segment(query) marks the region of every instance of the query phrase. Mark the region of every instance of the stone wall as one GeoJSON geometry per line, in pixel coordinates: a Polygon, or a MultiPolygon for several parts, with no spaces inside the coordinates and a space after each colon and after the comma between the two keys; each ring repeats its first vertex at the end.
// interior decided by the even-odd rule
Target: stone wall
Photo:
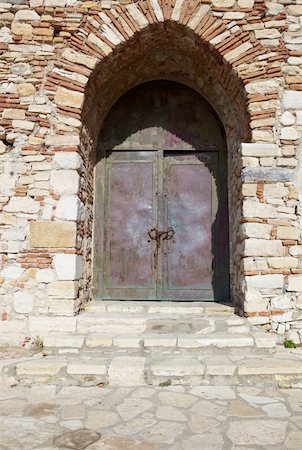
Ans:
{"type": "Polygon", "coordinates": [[[13,333],[16,340],[37,334],[38,316],[73,315],[91,298],[93,209],[93,174],[97,141],[104,118],[115,101],[133,86],[154,79],[171,79],[191,86],[209,101],[221,118],[228,139],[231,240],[232,297],[240,312],[246,314],[252,322],[283,333],[291,328],[291,336],[297,340],[302,306],[302,248],[299,198],[302,194],[300,135],[302,124],[302,2],[249,0],[163,0],[79,2],[71,0],[13,0],[9,3],[0,3],[0,84],[0,150],[1,156],[0,203],[1,262],[0,275],[1,316],[0,329],[4,340],[13,333]]]}

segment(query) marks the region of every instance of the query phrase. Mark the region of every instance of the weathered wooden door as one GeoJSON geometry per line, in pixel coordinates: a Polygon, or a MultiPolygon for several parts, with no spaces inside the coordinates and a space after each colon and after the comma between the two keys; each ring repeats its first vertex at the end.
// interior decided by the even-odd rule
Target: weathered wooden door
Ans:
{"type": "Polygon", "coordinates": [[[216,241],[216,230],[219,222],[217,177],[219,160],[217,152],[198,152],[178,151],[174,152],[150,151],[115,151],[107,153],[106,166],[104,251],[105,255],[104,262],[103,299],[135,300],[214,300],[219,289],[216,265],[221,251],[216,241]]]}

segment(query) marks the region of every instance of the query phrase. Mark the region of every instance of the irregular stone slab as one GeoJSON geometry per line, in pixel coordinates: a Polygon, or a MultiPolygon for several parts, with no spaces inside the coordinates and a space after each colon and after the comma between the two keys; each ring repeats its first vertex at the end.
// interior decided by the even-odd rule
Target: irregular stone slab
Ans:
{"type": "Polygon", "coordinates": [[[93,443],[97,441],[101,436],[101,434],[95,431],[90,430],[82,428],[78,430],[65,433],[55,438],[53,442],[57,447],[60,447],[77,450],[80,449],[85,449],[88,445],[93,443]]]}
{"type": "MultiPolygon", "coordinates": [[[[123,436],[112,436],[108,438],[107,438],[103,441],[104,445],[104,447],[97,447],[101,450],[103,450],[103,448],[107,450],[115,450],[119,449],[128,450],[155,450],[155,445],[147,442],[142,442],[134,439],[134,438],[123,436]]],[[[94,449],[90,447],[88,447],[92,450],[94,449]]]]}
{"type": "Polygon", "coordinates": [[[27,417],[28,416],[35,417],[41,417],[51,415],[56,415],[60,407],[56,404],[40,403],[30,407],[26,412],[27,417]]]}
{"type": "Polygon", "coordinates": [[[221,435],[215,434],[206,434],[204,435],[192,436],[184,440],[182,448],[184,450],[199,450],[203,449],[210,450],[221,450],[223,445],[223,440],[221,435]]]}
{"type": "Polygon", "coordinates": [[[114,432],[120,435],[128,435],[130,436],[139,433],[156,424],[157,422],[152,413],[143,413],[142,415],[124,423],[119,425],[114,428],[114,432]]]}
{"type": "Polygon", "coordinates": [[[290,417],[291,414],[290,413],[284,404],[281,403],[277,404],[273,403],[275,404],[269,404],[262,407],[262,409],[269,417],[278,418],[283,418],[290,417]]]}
{"type": "Polygon", "coordinates": [[[188,423],[188,425],[190,429],[193,433],[197,433],[201,434],[209,430],[218,426],[219,426],[219,423],[215,418],[211,417],[207,417],[199,415],[193,414],[190,419],[188,423]]]}
{"type": "Polygon", "coordinates": [[[223,404],[223,405],[206,400],[200,400],[191,407],[190,411],[193,416],[196,415],[201,416],[212,417],[216,417],[223,413],[226,409],[227,408],[227,404],[223,404]]]}
{"type": "Polygon", "coordinates": [[[184,413],[171,406],[167,406],[163,405],[158,408],[156,412],[156,417],[161,420],[169,420],[176,421],[184,422],[188,421],[184,413]]]}
{"type": "Polygon", "coordinates": [[[145,377],[145,366],[146,358],[142,357],[117,357],[112,360],[108,370],[109,385],[114,386],[140,386],[146,384],[145,377]]]}
{"type": "Polygon", "coordinates": [[[258,417],[262,415],[262,414],[255,409],[253,408],[245,402],[239,400],[235,400],[231,402],[231,405],[227,412],[227,416],[248,417],[258,417]]]}
{"type": "Polygon", "coordinates": [[[149,409],[154,405],[151,401],[145,399],[141,399],[129,398],[130,399],[125,399],[125,401],[121,404],[117,406],[117,410],[122,418],[123,420],[127,421],[132,419],[138,415],[141,414],[149,409]]]}
{"type": "Polygon", "coordinates": [[[117,413],[116,413],[112,411],[105,411],[91,410],[93,411],[89,411],[87,415],[87,419],[85,423],[86,427],[90,429],[94,429],[98,430],[104,428],[113,426],[117,424],[120,420],[117,413]]]}
{"type": "Polygon", "coordinates": [[[160,401],[164,404],[169,405],[176,407],[189,408],[194,403],[197,401],[197,398],[191,395],[187,394],[180,393],[174,392],[160,392],[158,396],[160,401]]]}
{"type": "Polygon", "coordinates": [[[236,395],[233,389],[228,386],[195,386],[190,392],[190,393],[206,399],[216,399],[225,400],[236,399],[236,395]]]}
{"type": "Polygon", "coordinates": [[[238,420],[236,421],[230,422],[227,434],[228,438],[236,445],[270,445],[270,446],[283,443],[285,436],[287,425],[287,421],[273,420],[268,420],[264,421],[260,420],[246,420],[242,421],[238,420]]]}
{"type": "Polygon", "coordinates": [[[151,443],[171,444],[182,434],[185,428],[184,424],[177,423],[165,421],[161,421],[143,433],[143,437],[148,441],[153,442],[151,443]]]}
{"type": "Polygon", "coordinates": [[[33,438],[34,440],[34,445],[37,446],[47,442],[51,437],[63,431],[60,426],[48,423],[44,423],[37,419],[30,417],[25,418],[23,417],[12,417],[10,418],[0,418],[0,427],[1,445],[7,448],[17,450],[22,450],[33,447],[33,438]]]}

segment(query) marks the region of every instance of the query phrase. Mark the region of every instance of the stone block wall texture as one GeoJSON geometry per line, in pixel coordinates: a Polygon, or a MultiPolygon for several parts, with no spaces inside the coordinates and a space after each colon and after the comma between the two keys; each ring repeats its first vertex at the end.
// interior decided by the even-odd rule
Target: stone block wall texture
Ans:
{"type": "Polygon", "coordinates": [[[18,339],[39,334],[29,326],[33,317],[42,316],[73,315],[92,297],[93,221],[93,174],[98,137],[103,120],[113,103],[130,88],[145,81],[162,78],[183,82],[200,92],[215,108],[225,128],[228,146],[232,299],[241,313],[246,315],[252,323],[298,338],[302,326],[302,253],[301,218],[302,175],[301,152],[302,104],[302,1],[282,0],[271,1],[257,0],[103,0],[96,3],[71,0],[0,0],[0,237],[0,331],[3,341],[14,335],[18,339]]]}

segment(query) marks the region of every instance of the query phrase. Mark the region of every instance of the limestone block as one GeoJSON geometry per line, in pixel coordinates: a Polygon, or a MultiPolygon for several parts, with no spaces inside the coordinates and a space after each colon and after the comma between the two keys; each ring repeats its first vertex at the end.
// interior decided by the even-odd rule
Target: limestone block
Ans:
{"type": "Polygon", "coordinates": [[[279,89],[279,81],[275,80],[265,80],[263,81],[253,81],[249,83],[246,85],[246,89],[249,94],[267,94],[277,92],[279,89]]]}
{"type": "Polygon", "coordinates": [[[290,140],[294,141],[299,139],[300,135],[296,128],[294,127],[283,127],[281,130],[281,139],[286,140],[290,140]]]}
{"type": "Polygon", "coordinates": [[[70,299],[70,298],[66,299],[60,298],[60,299],[53,297],[50,303],[50,305],[49,310],[50,314],[58,316],[67,316],[71,317],[78,313],[79,309],[79,304],[77,300],[70,299]]]}
{"type": "Polygon", "coordinates": [[[243,201],[243,217],[250,218],[273,218],[277,217],[277,211],[275,206],[258,202],[255,200],[251,199],[247,199],[243,201]]]}
{"type": "Polygon", "coordinates": [[[267,143],[268,144],[254,143],[243,143],[242,146],[242,156],[259,157],[278,156],[282,155],[279,147],[275,144],[271,144],[267,143]]]}
{"type": "Polygon", "coordinates": [[[31,25],[29,24],[17,22],[13,22],[11,27],[12,31],[13,34],[20,35],[25,37],[31,39],[33,29],[31,25]]]}
{"type": "Polygon", "coordinates": [[[53,159],[53,168],[56,169],[63,169],[76,170],[82,168],[83,162],[81,156],[76,152],[56,152],[53,159]]]}
{"type": "Polygon", "coordinates": [[[55,279],[56,275],[54,270],[52,269],[40,269],[36,272],[36,276],[35,276],[37,283],[47,283],[45,284],[52,283],[55,279]]]}
{"type": "Polygon", "coordinates": [[[302,257],[302,245],[297,245],[289,247],[289,251],[290,255],[294,256],[295,257],[302,257]]]}
{"type": "Polygon", "coordinates": [[[70,62],[78,64],[83,65],[91,69],[93,69],[97,62],[97,58],[83,54],[72,49],[67,48],[63,50],[62,55],[63,58],[70,62]]]}
{"type": "Polygon", "coordinates": [[[40,17],[35,11],[31,10],[19,10],[15,15],[15,20],[18,21],[30,22],[33,21],[39,21],[40,19],[40,17]]]}
{"type": "Polygon", "coordinates": [[[50,296],[61,298],[69,298],[73,299],[77,298],[78,294],[78,282],[70,281],[55,281],[49,285],[49,289],[48,292],[50,296]]]}
{"type": "Polygon", "coordinates": [[[282,125],[287,126],[294,125],[295,123],[295,118],[293,114],[288,111],[285,111],[282,115],[280,119],[280,121],[282,125]]]}
{"type": "Polygon", "coordinates": [[[55,217],[59,219],[65,220],[80,221],[82,215],[83,209],[83,205],[78,196],[74,195],[64,195],[58,200],[56,208],[55,217]]]}
{"type": "MultiPolygon", "coordinates": [[[[33,335],[42,337],[49,334],[51,332],[59,332],[63,333],[67,332],[68,333],[76,331],[76,317],[49,317],[51,316],[45,317],[40,317],[30,316],[28,320],[29,331],[33,335]]],[[[69,299],[70,304],[71,303],[69,299]]]]}
{"type": "Polygon", "coordinates": [[[293,292],[294,291],[298,292],[302,292],[302,275],[289,275],[288,280],[288,284],[287,291],[293,292]]]}
{"type": "Polygon", "coordinates": [[[245,197],[255,197],[256,195],[257,188],[257,184],[255,183],[243,183],[242,186],[242,195],[245,197]]]}
{"type": "Polygon", "coordinates": [[[259,333],[254,333],[253,337],[254,337],[256,347],[259,348],[275,348],[277,343],[276,341],[277,341],[276,335],[272,333],[258,332],[259,333]]]}
{"type": "Polygon", "coordinates": [[[285,184],[281,183],[276,183],[274,184],[265,184],[264,187],[264,197],[267,198],[280,198],[280,199],[287,196],[288,194],[288,188],[283,185],[285,184]]]}
{"type": "Polygon", "coordinates": [[[34,248],[72,248],[76,246],[76,223],[74,222],[35,221],[30,221],[30,245],[34,248]]]}
{"type": "Polygon", "coordinates": [[[145,366],[146,358],[142,357],[129,356],[127,357],[120,356],[113,359],[108,369],[109,383],[110,386],[139,386],[146,385],[145,376],[145,366]]]}
{"type": "Polygon", "coordinates": [[[249,9],[253,8],[255,1],[256,0],[238,0],[238,4],[239,8],[249,9]]]}
{"type": "Polygon", "coordinates": [[[300,235],[299,229],[294,227],[286,226],[278,226],[277,229],[277,239],[292,240],[298,240],[300,235]]]}
{"type": "Polygon", "coordinates": [[[274,240],[258,239],[251,238],[244,241],[244,256],[283,256],[283,247],[282,242],[278,240],[274,240]]]}
{"type": "Polygon", "coordinates": [[[65,347],[69,347],[80,348],[84,345],[83,344],[85,337],[84,335],[74,335],[70,333],[68,334],[62,334],[54,333],[48,335],[44,337],[43,342],[44,347],[58,347],[60,348],[65,347]]]}
{"type": "Polygon", "coordinates": [[[34,129],[35,123],[27,120],[12,120],[12,125],[14,129],[18,129],[31,131],[34,129]]]}
{"type": "Polygon", "coordinates": [[[110,54],[112,52],[112,48],[105,42],[94,34],[92,33],[91,32],[88,36],[88,41],[100,48],[105,54],[106,56],[110,54]]]}
{"type": "Polygon", "coordinates": [[[298,266],[299,262],[300,261],[296,258],[288,256],[284,257],[279,257],[269,258],[268,261],[269,266],[274,269],[285,269],[294,268],[298,266]]]}
{"type": "Polygon", "coordinates": [[[82,276],[82,258],[80,255],[70,254],[58,254],[53,257],[54,262],[54,266],[59,280],[79,280],[82,276]]]}
{"type": "Polygon", "coordinates": [[[25,120],[25,111],[21,109],[12,109],[8,108],[3,110],[2,117],[4,119],[12,119],[25,120]]]}
{"type": "Polygon", "coordinates": [[[81,360],[80,361],[76,361],[68,363],[67,369],[67,373],[69,374],[82,375],[106,375],[107,373],[107,365],[104,363],[99,363],[91,361],[81,360]]]}
{"type": "MultiPolygon", "coordinates": [[[[31,83],[21,83],[17,85],[16,84],[16,89],[20,96],[21,97],[27,97],[35,94],[36,90],[35,86],[31,83]]],[[[20,10],[19,12],[21,12],[20,10]]]]}
{"type": "Polygon", "coordinates": [[[259,162],[258,158],[250,157],[243,157],[242,160],[242,166],[245,167],[257,167],[259,166],[259,162]]]}
{"type": "Polygon", "coordinates": [[[261,167],[257,168],[243,168],[241,175],[243,182],[255,182],[259,181],[276,182],[286,182],[294,180],[294,172],[292,169],[274,168],[270,168],[261,167]]]}
{"type": "MultiPolygon", "coordinates": [[[[263,358],[244,359],[239,365],[238,370],[238,375],[254,375],[277,374],[300,374],[302,371],[302,362],[299,360],[288,359],[286,360],[284,359],[263,357],[263,358]]],[[[280,424],[280,421],[276,421],[276,425],[280,424]]]]}
{"type": "Polygon", "coordinates": [[[234,5],[236,2],[236,0],[213,0],[212,4],[216,7],[228,8],[234,6],[234,5]]]}
{"type": "Polygon", "coordinates": [[[50,105],[46,105],[42,104],[43,105],[29,105],[28,110],[30,112],[32,112],[44,114],[50,114],[52,110],[52,108],[50,105]]]}
{"type": "Polygon", "coordinates": [[[253,47],[251,43],[250,42],[246,42],[233,49],[224,55],[225,60],[228,62],[229,62],[248,51],[249,50],[253,47]]]}
{"type": "Polygon", "coordinates": [[[250,289],[246,291],[245,296],[244,310],[247,312],[260,312],[267,311],[269,299],[261,296],[261,295],[257,289],[250,289]]]}
{"type": "Polygon", "coordinates": [[[40,207],[40,203],[36,201],[31,198],[25,197],[12,197],[9,202],[3,209],[5,212],[18,213],[22,213],[35,214],[39,211],[40,207]]]}
{"type": "Polygon", "coordinates": [[[245,278],[247,286],[248,289],[253,288],[270,290],[268,289],[278,289],[283,288],[283,284],[284,280],[282,274],[270,274],[268,275],[264,275],[246,276],[245,278]]]}
{"type": "Polygon", "coordinates": [[[286,109],[292,109],[297,110],[295,109],[301,110],[302,108],[302,91],[286,90],[288,91],[284,91],[283,96],[283,107],[286,109]]]}
{"type": "Polygon", "coordinates": [[[22,314],[28,314],[32,311],[34,304],[34,297],[30,293],[22,291],[19,291],[14,294],[13,299],[13,305],[16,312],[22,314]]]}
{"type": "Polygon", "coordinates": [[[59,87],[55,95],[55,101],[57,105],[66,106],[77,108],[81,108],[84,98],[84,94],[79,92],[70,90],[62,87],[59,87]]]}
{"type": "Polygon", "coordinates": [[[0,273],[2,278],[7,279],[17,279],[24,274],[25,270],[18,265],[16,264],[5,267],[0,273]]]}
{"type": "Polygon", "coordinates": [[[286,9],[287,14],[293,16],[302,16],[302,5],[288,5],[286,9]]]}
{"type": "Polygon", "coordinates": [[[85,343],[87,347],[111,347],[113,344],[113,336],[108,334],[94,333],[90,333],[87,337],[85,343]]]}
{"type": "Polygon", "coordinates": [[[15,189],[15,181],[14,177],[13,177],[8,174],[1,174],[0,179],[0,196],[11,196],[13,193],[15,189]]]}
{"type": "Polygon", "coordinates": [[[137,23],[141,29],[142,29],[149,25],[149,23],[146,17],[141,13],[136,4],[130,4],[126,6],[126,8],[129,13],[137,23]]]}
{"type": "Polygon", "coordinates": [[[66,170],[60,169],[62,170],[55,170],[51,171],[50,180],[50,186],[55,194],[62,195],[66,194],[70,195],[74,195],[79,192],[80,182],[80,176],[76,170],[66,170]]]}
{"type": "Polygon", "coordinates": [[[293,320],[293,315],[292,311],[285,311],[284,313],[275,315],[272,315],[271,319],[273,323],[280,323],[280,324],[284,322],[289,322],[293,320]]]}
{"type": "Polygon", "coordinates": [[[271,301],[271,308],[274,309],[285,309],[283,310],[289,309],[292,307],[292,303],[291,298],[287,295],[282,294],[282,295],[277,296],[272,298],[271,301]]]}
{"type": "Polygon", "coordinates": [[[58,359],[50,358],[52,359],[40,359],[25,361],[17,364],[16,370],[18,375],[54,375],[58,373],[62,368],[66,366],[66,361],[58,359]]]}
{"type": "Polygon", "coordinates": [[[65,7],[66,5],[67,0],[44,0],[44,4],[45,6],[54,7],[65,7]]]}
{"type": "Polygon", "coordinates": [[[45,140],[45,145],[50,147],[54,146],[75,146],[79,145],[80,141],[79,140],[79,136],[72,134],[66,134],[62,135],[46,135],[45,140]]]}
{"type": "Polygon", "coordinates": [[[5,144],[4,145],[3,141],[0,140],[0,154],[4,154],[5,153],[7,148],[5,144]]]}
{"type": "Polygon", "coordinates": [[[266,239],[268,240],[271,237],[272,225],[262,224],[256,223],[252,222],[254,223],[248,223],[242,224],[242,231],[244,236],[249,238],[266,239]]]}

